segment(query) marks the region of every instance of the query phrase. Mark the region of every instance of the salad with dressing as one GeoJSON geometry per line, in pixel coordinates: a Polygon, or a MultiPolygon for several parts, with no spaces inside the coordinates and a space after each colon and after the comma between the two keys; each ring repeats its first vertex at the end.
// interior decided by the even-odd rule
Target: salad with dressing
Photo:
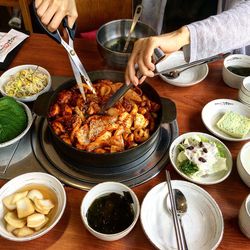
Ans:
{"type": "Polygon", "coordinates": [[[220,171],[227,170],[226,158],[224,151],[224,146],[216,142],[212,141],[205,137],[201,136],[195,135],[184,140],[177,146],[179,151],[177,158],[177,167],[185,174],[193,178],[197,178],[202,177],[213,174],[220,171]]]}

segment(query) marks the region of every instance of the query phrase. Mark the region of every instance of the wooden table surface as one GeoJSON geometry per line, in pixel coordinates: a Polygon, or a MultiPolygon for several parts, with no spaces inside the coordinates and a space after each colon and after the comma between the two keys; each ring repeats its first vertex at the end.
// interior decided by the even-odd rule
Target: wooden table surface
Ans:
{"type": "MultiPolygon", "coordinates": [[[[72,188],[67,186],[65,187],[67,195],[67,206],[62,218],[56,226],[47,234],[35,240],[29,242],[19,243],[13,242],[0,238],[0,249],[16,249],[20,250],[39,249],[72,249],[76,250],[81,249],[110,249],[114,250],[121,249],[155,249],[145,235],[139,220],[131,233],[122,239],[114,242],[107,242],[99,240],[90,234],[85,228],[81,220],[80,213],[80,204],[86,192],[72,188]]],[[[158,92],[162,96],[170,98],[176,103],[177,109],[177,118],[180,134],[193,131],[208,132],[202,122],[201,117],[201,111],[204,105],[213,99],[224,98],[237,99],[237,90],[229,87],[223,82],[221,74],[222,68],[222,61],[209,64],[209,74],[202,83],[186,88],[175,87],[166,83],[157,77],[148,81],[158,92]]],[[[236,159],[238,152],[245,142],[228,142],[224,142],[229,148],[233,157],[233,170],[228,178],[221,183],[209,186],[202,186],[217,202],[222,212],[225,225],[223,238],[218,249],[250,249],[250,242],[241,232],[238,225],[238,214],[241,204],[249,192],[249,188],[242,182],[237,172],[236,165],[236,159]]],[[[39,34],[34,34],[27,39],[22,48],[16,56],[10,67],[23,64],[36,64],[46,68],[52,75],[65,76],[72,76],[70,64],[65,50],[59,45],[45,35],[39,34]]],[[[75,48],[85,67],[88,71],[104,69],[107,69],[97,50],[96,42],[80,39],[76,39],[75,44],[75,48]]],[[[133,188],[141,204],[143,199],[149,190],[159,183],[165,181],[165,175],[163,170],[161,173],[148,182],[133,188]]],[[[170,164],[165,165],[171,172],[172,179],[178,179],[182,180],[183,178],[175,172],[170,164]]],[[[1,179],[0,184],[2,186],[6,182],[1,179]]]]}

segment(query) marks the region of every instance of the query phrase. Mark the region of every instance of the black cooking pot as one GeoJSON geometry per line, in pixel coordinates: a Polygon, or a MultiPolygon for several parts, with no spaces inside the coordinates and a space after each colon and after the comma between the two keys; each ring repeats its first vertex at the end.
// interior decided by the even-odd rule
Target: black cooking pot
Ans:
{"type": "MultiPolygon", "coordinates": [[[[48,92],[38,97],[34,104],[34,112],[39,115],[47,118],[48,126],[52,136],[52,142],[55,148],[60,155],[65,158],[76,167],[83,170],[84,166],[105,168],[110,167],[114,167],[128,164],[140,158],[158,144],[161,126],[165,123],[168,123],[176,119],[176,108],[174,102],[165,98],[161,98],[153,88],[148,83],[143,83],[140,88],[147,97],[156,103],[160,104],[161,108],[158,115],[158,119],[156,125],[156,129],[150,137],[146,141],[135,147],[121,152],[100,154],[92,152],[87,152],[76,148],[66,143],[58,136],[53,131],[48,120],[48,115],[50,107],[55,101],[59,92],[65,89],[69,89],[76,84],[75,79],[72,79],[64,83],[53,92],[48,92]]],[[[105,70],[103,71],[96,71],[88,73],[89,76],[92,82],[102,79],[108,79],[114,82],[124,82],[124,72],[105,70]]]]}

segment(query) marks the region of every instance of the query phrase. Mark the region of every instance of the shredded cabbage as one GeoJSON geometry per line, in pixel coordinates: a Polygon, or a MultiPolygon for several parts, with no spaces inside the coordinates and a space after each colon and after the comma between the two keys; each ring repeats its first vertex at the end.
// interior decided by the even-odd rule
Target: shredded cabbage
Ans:
{"type": "Polygon", "coordinates": [[[30,68],[22,70],[11,76],[7,83],[4,86],[4,90],[8,96],[11,96],[21,98],[29,96],[31,96],[38,93],[44,89],[47,86],[48,82],[48,76],[37,69],[39,68],[38,66],[35,70],[30,68]]]}

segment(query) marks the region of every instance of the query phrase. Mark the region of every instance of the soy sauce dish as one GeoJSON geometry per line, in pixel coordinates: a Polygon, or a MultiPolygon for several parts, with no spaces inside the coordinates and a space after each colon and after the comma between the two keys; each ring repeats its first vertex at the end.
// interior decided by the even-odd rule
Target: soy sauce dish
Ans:
{"type": "Polygon", "coordinates": [[[112,241],[120,239],[128,234],[132,230],[135,225],[137,221],[139,216],[140,206],[138,199],[136,195],[130,188],[123,184],[116,182],[104,182],[97,185],[90,190],[82,200],[81,209],[81,216],[84,224],[88,231],[99,239],[107,241],[112,241]]]}

